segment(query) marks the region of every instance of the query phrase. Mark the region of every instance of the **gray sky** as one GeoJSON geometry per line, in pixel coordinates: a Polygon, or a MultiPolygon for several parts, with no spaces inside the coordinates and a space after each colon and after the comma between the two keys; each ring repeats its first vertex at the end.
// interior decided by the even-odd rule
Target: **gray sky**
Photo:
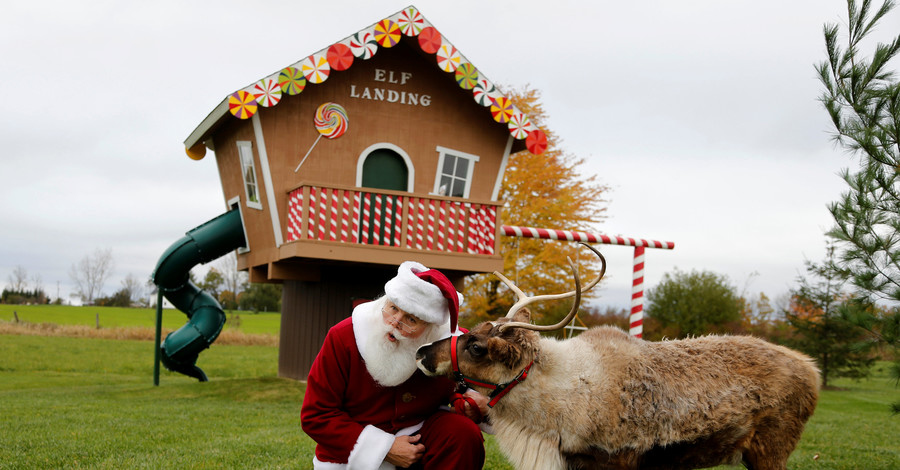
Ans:
{"type": "MultiPolygon", "coordinates": [[[[612,188],[607,219],[600,228],[606,233],[676,242],[675,250],[646,250],[646,287],[651,288],[671,269],[711,271],[728,276],[738,290],[778,298],[792,287],[805,259],[817,261],[824,257],[824,232],[832,223],[826,206],[845,189],[837,172],[855,162],[829,141],[830,123],[817,98],[821,90],[812,65],[824,59],[822,23],[842,21],[846,7],[843,0],[781,0],[585,2],[426,0],[413,5],[494,83],[540,89],[551,128],[567,151],[586,160],[584,170],[612,188]]],[[[163,251],[188,230],[226,211],[213,157],[194,162],[185,155],[182,142],[213,108],[229,94],[410,5],[405,1],[196,1],[110,2],[14,2],[0,18],[0,43],[4,44],[0,84],[5,93],[0,121],[4,168],[0,196],[0,284],[5,284],[17,264],[40,277],[47,294],[67,297],[71,290],[70,267],[97,248],[112,248],[116,268],[103,293],[117,291],[127,274],[147,279],[163,251]]],[[[609,246],[610,274],[601,302],[625,307],[630,303],[632,249],[609,246]]],[[[880,38],[900,30],[900,11],[882,23],[880,38]]]]}

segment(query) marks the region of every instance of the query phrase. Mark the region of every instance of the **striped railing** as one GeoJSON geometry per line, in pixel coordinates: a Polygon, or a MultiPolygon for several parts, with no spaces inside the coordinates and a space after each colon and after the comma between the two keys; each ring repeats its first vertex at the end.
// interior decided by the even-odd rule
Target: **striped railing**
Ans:
{"type": "Polygon", "coordinates": [[[420,250],[490,255],[495,253],[498,203],[479,203],[443,197],[418,197],[399,192],[304,185],[289,192],[287,241],[314,240],[386,246],[420,250]]]}

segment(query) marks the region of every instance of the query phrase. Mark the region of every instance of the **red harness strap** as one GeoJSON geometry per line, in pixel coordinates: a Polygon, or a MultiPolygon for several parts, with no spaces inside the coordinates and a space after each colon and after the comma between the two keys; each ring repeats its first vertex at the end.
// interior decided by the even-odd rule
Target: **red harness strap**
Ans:
{"type": "Polygon", "coordinates": [[[487,388],[492,390],[489,396],[490,400],[487,406],[492,407],[515,386],[525,380],[534,362],[532,360],[511,382],[501,383],[484,382],[461,374],[458,364],[457,343],[458,336],[451,336],[451,364],[455,379],[461,385],[473,385],[487,388]]]}

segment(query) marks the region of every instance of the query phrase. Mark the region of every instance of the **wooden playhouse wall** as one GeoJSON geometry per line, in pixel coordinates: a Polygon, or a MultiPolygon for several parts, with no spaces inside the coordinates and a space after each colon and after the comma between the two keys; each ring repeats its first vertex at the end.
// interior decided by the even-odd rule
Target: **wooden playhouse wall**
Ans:
{"type": "MultiPolygon", "coordinates": [[[[348,71],[334,71],[327,81],[317,85],[309,84],[296,96],[284,95],[278,106],[260,109],[257,114],[266,147],[282,234],[286,238],[288,192],[304,183],[320,183],[352,187],[357,185],[357,168],[361,154],[374,144],[389,143],[405,151],[412,162],[415,178],[414,193],[425,195],[433,192],[440,146],[479,156],[473,175],[470,199],[490,201],[500,170],[503,156],[510,142],[510,136],[506,126],[493,122],[489,110],[475,102],[470,91],[460,88],[451,74],[444,72],[433,64],[434,58],[407,44],[406,39],[392,48],[381,48],[374,57],[366,61],[358,61],[348,71]],[[335,102],[346,108],[349,124],[347,132],[336,140],[321,138],[299,171],[295,173],[295,168],[319,136],[313,122],[316,108],[326,102],[335,102]],[[411,104],[410,94],[415,96],[417,104],[411,104]]],[[[279,251],[275,246],[269,205],[264,193],[259,154],[260,143],[256,141],[252,119],[242,120],[230,116],[214,137],[215,154],[226,201],[237,196],[241,198],[250,251],[240,257],[239,267],[250,268],[280,259],[279,251]],[[239,139],[252,142],[263,210],[247,208],[237,146],[239,139]]]]}

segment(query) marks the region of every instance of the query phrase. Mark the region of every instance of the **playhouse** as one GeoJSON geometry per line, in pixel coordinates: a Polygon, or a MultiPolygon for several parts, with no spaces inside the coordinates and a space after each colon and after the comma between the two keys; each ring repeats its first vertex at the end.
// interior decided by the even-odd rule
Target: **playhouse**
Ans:
{"type": "Polygon", "coordinates": [[[355,301],[377,297],[402,260],[414,260],[443,271],[462,291],[462,278],[468,274],[502,269],[502,260],[495,250],[500,229],[498,192],[510,153],[527,150],[540,155],[546,148],[546,135],[521,112],[412,5],[227,96],[184,141],[189,158],[202,159],[208,150],[213,150],[227,207],[240,211],[246,243],[238,252],[238,268],[248,271],[251,282],[283,282],[279,375],[304,380],[328,328],[349,315],[355,301]]]}

